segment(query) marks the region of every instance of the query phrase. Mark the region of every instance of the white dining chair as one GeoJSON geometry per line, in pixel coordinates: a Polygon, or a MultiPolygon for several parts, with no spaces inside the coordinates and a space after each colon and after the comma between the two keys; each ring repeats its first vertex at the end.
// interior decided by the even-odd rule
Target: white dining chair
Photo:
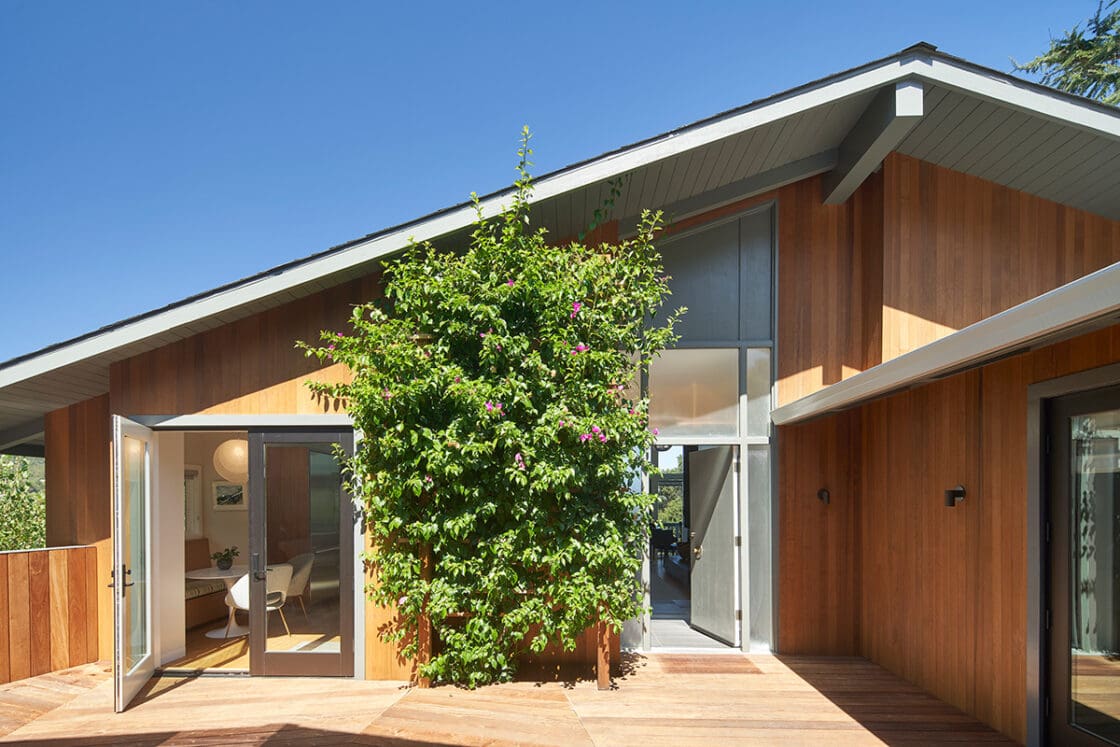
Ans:
{"type": "MultiPolygon", "coordinates": [[[[286,563],[269,566],[266,570],[266,619],[267,612],[278,611],[287,634],[291,635],[283,610],[292,576],[292,566],[286,563]]],[[[250,599],[250,577],[248,573],[238,578],[231,587],[225,598],[226,604],[236,610],[249,611],[250,599]]],[[[231,623],[227,623],[226,633],[228,637],[229,628],[231,623]]]]}
{"type": "Polygon", "coordinates": [[[304,602],[304,595],[307,590],[308,583],[314,560],[314,553],[308,552],[296,556],[287,561],[292,567],[292,577],[287,592],[287,599],[298,599],[306,619],[309,619],[304,602]]]}

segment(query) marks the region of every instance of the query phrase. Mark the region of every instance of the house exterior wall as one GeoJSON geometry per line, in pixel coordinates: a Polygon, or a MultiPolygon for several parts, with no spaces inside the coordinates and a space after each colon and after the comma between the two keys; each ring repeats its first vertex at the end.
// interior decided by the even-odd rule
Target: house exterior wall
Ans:
{"type": "Polygon", "coordinates": [[[780,650],[784,653],[863,655],[1019,741],[1026,740],[1027,394],[1030,384],[1120,361],[1120,325],[1115,325],[870,403],[855,410],[780,429],[780,650]],[[964,484],[968,497],[952,511],[943,507],[943,490],[964,484]],[[817,489],[828,486],[833,499],[827,507],[815,499],[817,489]]]}
{"type": "Polygon", "coordinates": [[[110,570],[112,566],[111,525],[111,435],[109,398],[107,394],[46,414],[44,426],[45,439],[46,519],[46,546],[92,545],[96,550],[96,580],[97,647],[98,659],[111,660],[113,652],[113,626],[110,570]]]}
{"type": "Polygon", "coordinates": [[[1064,206],[894,152],[845,204],[830,206],[821,204],[821,177],[806,179],[776,191],[779,208],[778,277],[778,405],[784,405],[1120,260],[1120,223],[1064,206]]]}
{"type": "MultiPolygon", "coordinates": [[[[987,447],[1019,436],[1017,402],[1002,401],[1027,373],[1001,368],[971,384],[966,376],[890,403],[780,431],[778,489],[780,510],[779,643],[782,651],[870,655],[945,698],[954,683],[975,714],[1020,739],[1023,652],[1019,643],[1000,638],[993,658],[962,654],[1022,621],[1022,527],[1007,531],[1009,514],[986,514],[983,525],[930,524],[901,545],[897,533],[914,531],[894,502],[914,480],[944,482],[949,468],[977,451],[958,439],[951,415],[981,424],[987,447]],[[929,573],[934,562],[970,575],[980,558],[960,567],[952,550],[965,543],[995,568],[983,580],[935,588],[959,614],[991,613],[970,638],[920,643],[912,653],[906,640],[925,631],[905,627],[928,612],[925,601],[901,597],[911,573],[929,573]],[[944,438],[938,473],[899,475],[898,458],[917,459],[928,440],[944,438]],[[957,599],[966,589],[1000,599],[969,607],[957,599]],[[986,665],[1000,684],[990,691],[975,683],[986,665]],[[825,507],[814,497],[821,486],[831,489],[833,501],[825,507]],[[895,545],[907,562],[876,553],[895,545]],[[892,571],[865,583],[889,557],[892,571]],[[860,507],[883,505],[882,522],[860,507]],[[920,427],[922,440],[898,432],[920,427]],[[933,656],[946,645],[952,654],[933,656]]],[[[777,203],[776,400],[787,403],[1120,258],[1119,225],[893,153],[844,205],[823,206],[820,176],[670,224],[670,234],[770,201],[777,203]]],[[[371,275],[111,365],[109,394],[47,415],[48,541],[108,544],[110,510],[109,415],[191,414],[313,414],[329,410],[303,384],[310,379],[341,381],[349,374],[341,365],[322,368],[293,347],[295,339],[315,341],[320,329],[344,328],[352,305],[380,294],[380,277],[371,275]]],[[[367,607],[367,676],[405,678],[408,668],[372,634],[391,612],[367,607]]],[[[1062,348],[1072,358],[1051,361],[1051,370],[1095,360],[1101,352],[1090,345],[1062,348]]],[[[102,657],[111,653],[111,610],[107,591],[99,601],[102,657]]],[[[1000,495],[1012,495],[1014,474],[1000,476],[1000,495]]],[[[1009,442],[1001,453],[1015,466],[1018,444],[1009,442]]],[[[611,222],[594,238],[613,239],[618,227],[611,222]]],[[[110,562],[99,554],[98,571],[107,575],[110,562]]],[[[977,485],[979,466],[964,476],[977,485]]],[[[1035,361],[1031,377],[1045,365],[1035,361]]]]}

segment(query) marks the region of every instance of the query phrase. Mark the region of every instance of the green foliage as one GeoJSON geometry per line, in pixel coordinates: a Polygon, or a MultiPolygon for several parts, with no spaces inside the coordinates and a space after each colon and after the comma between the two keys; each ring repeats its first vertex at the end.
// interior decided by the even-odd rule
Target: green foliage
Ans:
{"type": "Polygon", "coordinates": [[[45,497],[42,460],[0,454],[0,551],[45,547],[45,497]]]}
{"type": "Polygon", "coordinates": [[[664,526],[683,522],[683,492],[681,487],[677,485],[661,485],[658,489],[658,493],[654,509],[655,523],[664,526]]]}
{"type": "Polygon", "coordinates": [[[237,546],[233,546],[211,554],[210,559],[221,562],[232,562],[234,558],[238,557],[240,554],[237,546]]]}
{"type": "Polygon", "coordinates": [[[346,469],[351,488],[361,499],[375,549],[366,557],[380,579],[368,592],[377,603],[399,607],[401,625],[380,631],[412,657],[417,651],[416,633],[427,612],[439,644],[422,673],[435,681],[477,685],[512,678],[518,656],[556,642],[571,650],[583,631],[600,619],[616,629],[641,611],[638,578],[654,496],[631,493],[626,487],[644,467],[653,436],[648,427],[647,402],[635,396],[637,370],[673,339],[672,324],[654,328],[652,318],[670,291],[653,241],[661,215],[644,214],[637,237],[619,244],[548,246],[544,230],[529,226],[528,130],[524,132],[512,204],[493,220],[479,216],[468,246],[457,252],[438,252],[430,245],[415,245],[386,269],[385,300],[355,307],[348,332],[324,332],[319,346],[300,345],[322,362],[344,362],[353,374],[352,384],[308,384],[323,396],[344,402],[364,438],[346,469]]]}
{"type": "Polygon", "coordinates": [[[1068,92],[1096,99],[1109,104],[1120,105],[1120,0],[1111,0],[1107,5],[1101,0],[1094,16],[1086,21],[1086,29],[1076,26],[1059,38],[1051,40],[1049,50],[1023,65],[1013,62],[1017,70],[1040,75],[1041,82],[1068,92]]]}

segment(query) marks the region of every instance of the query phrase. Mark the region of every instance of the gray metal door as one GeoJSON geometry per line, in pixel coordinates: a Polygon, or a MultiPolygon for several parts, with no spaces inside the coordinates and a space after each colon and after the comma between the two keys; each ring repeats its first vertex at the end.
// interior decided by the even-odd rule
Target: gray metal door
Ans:
{"type": "Polygon", "coordinates": [[[715,446],[690,453],[688,458],[689,486],[689,519],[691,559],[691,626],[730,645],[739,645],[739,627],[736,618],[737,606],[737,535],[735,463],[735,446],[715,446]]]}

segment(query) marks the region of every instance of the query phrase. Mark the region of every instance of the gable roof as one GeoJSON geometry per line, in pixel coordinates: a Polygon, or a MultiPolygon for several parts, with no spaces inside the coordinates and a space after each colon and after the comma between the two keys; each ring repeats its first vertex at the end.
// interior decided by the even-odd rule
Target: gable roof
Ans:
{"type": "MultiPolygon", "coordinates": [[[[624,226],[644,207],[662,208],[677,218],[844,166],[845,147],[886,91],[909,81],[921,85],[920,114],[892,147],[900,152],[1120,221],[1120,110],[974,64],[921,43],[894,54],[632,144],[536,178],[533,199],[534,220],[560,237],[576,234],[609,193],[608,179],[626,178],[626,188],[614,211],[624,226]]],[[[401,251],[411,240],[434,240],[468,228],[476,217],[471,203],[464,202],[131,318],[0,364],[0,446],[35,438],[43,413],[108,391],[109,364],[372,272],[385,257],[401,251]]],[[[484,212],[494,215],[511,196],[508,189],[482,197],[484,212]]]]}

